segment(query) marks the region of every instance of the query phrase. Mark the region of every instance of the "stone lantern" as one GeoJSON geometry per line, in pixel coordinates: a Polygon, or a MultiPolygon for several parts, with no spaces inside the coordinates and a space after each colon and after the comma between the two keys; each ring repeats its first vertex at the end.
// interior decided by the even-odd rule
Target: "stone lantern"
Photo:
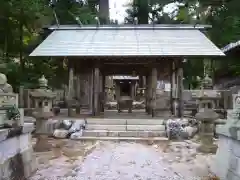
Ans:
{"type": "Polygon", "coordinates": [[[35,104],[35,110],[32,115],[36,118],[36,134],[38,137],[37,142],[35,147],[35,151],[47,151],[51,149],[51,146],[46,139],[48,137],[47,134],[47,128],[46,130],[48,120],[52,117],[53,117],[53,113],[51,112],[53,99],[56,97],[56,94],[51,91],[52,90],[47,89],[47,84],[48,82],[43,75],[39,80],[39,88],[31,92],[30,95],[33,100],[35,104]]]}
{"type": "Polygon", "coordinates": [[[214,130],[214,124],[215,120],[219,117],[217,113],[214,110],[213,99],[212,95],[209,95],[205,90],[212,87],[212,82],[208,76],[202,81],[202,89],[200,94],[199,94],[197,98],[199,103],[199,111],[196,115],[196,119],[201,122],[200,123],[200,136],[201,144],[199,148],[197,149],[201,152],[206,153],[215,153],[217,149],[217,146],[213,144],[214,130]],[[209,107],[209,103],[210,105],[212,107],[209,107]]]}
{"type": "Polygon", "coordinates": [[[206,74],[202,81],[202,88],[207,89],[213,89],[213,82],[211,78],[210,78],[208,74],[206,74]]]}
{"type": "Polygon", "coordinates": [[[56,94],[51,91],[51,90],[47,88],[48,84],[48,80],[46,78],[45,80],[44,74],[39,80],[39,88],[31,92],[30,95],[34,102],[35,109],[37,109],[41,111],[50,113],[53,105],[53,99],[57,98],[56,97],[56,94]]]}

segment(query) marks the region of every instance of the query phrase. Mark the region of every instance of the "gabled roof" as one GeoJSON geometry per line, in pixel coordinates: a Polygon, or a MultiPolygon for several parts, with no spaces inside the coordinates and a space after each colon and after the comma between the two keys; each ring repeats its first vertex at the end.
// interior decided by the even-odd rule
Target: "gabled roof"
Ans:
{"type": "Polygon", "coordinates": [[[98,27],[94,26],[59,26],[61,27],[54,26],[50,27],[53,31],[29,56],[222,56],[225,54],[211,42],[200,30],[205,28],[209,28],[211,26],[205,26],[199,25],[195,27],[191,25],[141,25],[131,26],[127,25],[123,26],[111,26],[102,26],[98,27]]]}
{"type": "Polygon", "coordinates": [[[222,48],[222,51],[225,53],[234,49],[240,47],[240,39],[239,41],[232,43],[229,44],[222,48]]]}

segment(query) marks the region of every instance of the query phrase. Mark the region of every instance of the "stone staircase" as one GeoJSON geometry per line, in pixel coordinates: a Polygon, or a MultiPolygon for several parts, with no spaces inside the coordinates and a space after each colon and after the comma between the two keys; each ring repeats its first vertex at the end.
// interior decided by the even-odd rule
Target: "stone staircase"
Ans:
{"type": "Polygon", "coordinates": [[[128,120],[120,119],[99,119],[94,118],[90,119],[87,119],[87,123],[86,128],[83,132],[83,133],[82,137],[78,137],[77,139],[86,140],[152,140],[157,141],[166,140],[165,135],[165,127],[163,124],[163,120],[151,119],[126,119],[128,120]]]}

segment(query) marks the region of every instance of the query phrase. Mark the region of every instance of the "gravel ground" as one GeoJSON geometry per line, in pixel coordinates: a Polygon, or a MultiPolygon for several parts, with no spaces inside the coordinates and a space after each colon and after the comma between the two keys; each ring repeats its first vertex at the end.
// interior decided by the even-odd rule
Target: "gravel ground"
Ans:
{"type": "Polygon", "coordinates": [[[176,142],[160,144],[153,144],[151,145],[127,142],[113,143],[115,142],[100,142],[92,152],[84,157],[81,156],[69,157],[63,155],[57,158],[45,162],[30,180],[46,180],[50,179],[63,180],[71,179],[84,180],[175,180],[188,180],[201,179],[209,175],[209,165],[212,161],[213,155],[205,155],[197,153],[195,149],[195,145],[184,142],[176,142]]]}

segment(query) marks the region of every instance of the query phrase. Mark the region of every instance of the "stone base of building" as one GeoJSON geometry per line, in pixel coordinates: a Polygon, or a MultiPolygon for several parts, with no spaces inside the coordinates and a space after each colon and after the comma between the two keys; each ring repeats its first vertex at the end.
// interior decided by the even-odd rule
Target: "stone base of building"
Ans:
{"type": "Polygon", "coordinates": [[[220,179],[233,180],[240,180],[240,144],[239,140],[236,140],[230,137],[223,135],[219,135],[218,150],[217,150],[215,162],[211,168],[214,174],[215,173],[220,179]]]}
{"type": "Polygon", "coordinates": [[[14,134],[13,131],[15,130],[7,129],[1,129],[0,132],[0,179],[3,180],[22,180],[27,178],[31,176],[36,170],[37,169],[36,164],[36,158],[33,157],[33,151],[31,137],[31,133],[33,130],[33,125],[29,124],[25,124],[18,133],[14,134]]]}

